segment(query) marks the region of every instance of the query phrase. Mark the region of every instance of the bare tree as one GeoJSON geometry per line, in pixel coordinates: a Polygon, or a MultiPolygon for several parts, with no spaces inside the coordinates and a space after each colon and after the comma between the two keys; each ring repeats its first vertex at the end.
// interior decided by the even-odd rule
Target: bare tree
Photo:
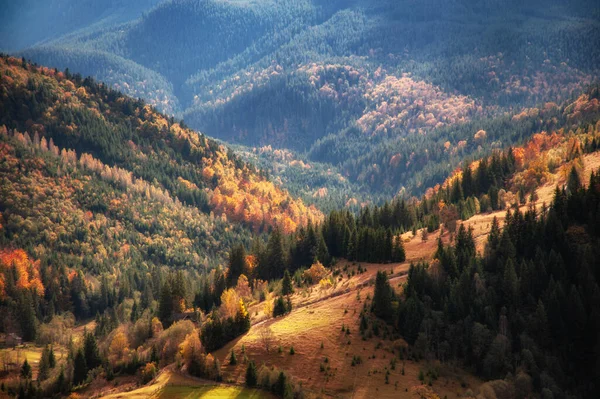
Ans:
{"type": "Polygon", "coordinates": [[[275,338],[273,333],[270,327],[266,327],[262,328],[259,334],[259,338],[265,349],[268,353],[273,343],[275,338]]]}

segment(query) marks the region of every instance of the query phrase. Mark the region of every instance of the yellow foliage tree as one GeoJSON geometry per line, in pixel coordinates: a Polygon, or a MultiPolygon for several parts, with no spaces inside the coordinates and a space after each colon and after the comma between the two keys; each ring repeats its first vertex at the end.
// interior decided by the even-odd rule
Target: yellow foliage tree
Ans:
{"type": "Polygon", "coordinates": [[[240,299],[237,293],[234,289],[230,288],[225,290],[221,296],[221,305],[220,310],[222,317],[228,318],[229,317],[235,317],[238,309],[238,304],[240,299]]]}
{"type": "Polygon", "coordinates": [[[108,357],[113,367],[122,361],[128,349],[128,341],[126,336],[122,330],[119,330],[114,336],[111,342],[109,349],[109,353],[108,357]]]}

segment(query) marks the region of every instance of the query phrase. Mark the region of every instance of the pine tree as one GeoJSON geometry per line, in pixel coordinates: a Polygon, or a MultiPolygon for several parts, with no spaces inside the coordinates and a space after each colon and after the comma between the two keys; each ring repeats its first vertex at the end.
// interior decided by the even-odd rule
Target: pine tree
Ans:
{"type": "Polygon", "coordinates": [[[286,269],[284,273],[284,276],[282,282],[282,295],[286,296],[290,295],[294,292],[292,279],[290,274],[288,270],[286,269]]]}
{"type": "Polygon", "coordinates": [[[84,339],[84,346],[83,350],[86,364],[88,368],[87,370],[91,370],[101,365],[101,359],[98,348],[96,338],[92,333],[87,333],[86,331],[84,339]]]}
{"type": "Polygon", "coordinates": [[[171,325],[172,321],[173,311],[173,299],[171,285],[169,281],[165,281],[161,290],[160,298],[159,303],[159,318],[165,328],[171,325]]]}
{"type": "Polygon", "coordinates": [[[250,361],[248,364],[246,372],[246,385],[249,387],[255,387],[257,384],[257,372],[256,367],[254,361],[250,361]]]}
{"type": "Polygon", "coordinates": [[[232,365],[236,365],[237,363],[237,358],[234,350],[232,348],[231,351],[229,360],[229,364],[232,365]]]}
{"type": "Polygon", "coordinates": [[[573,194],[578,192],[580,190],[581,186],[581,181],[578,174],[576,169],[573,165],[569,174],[567,184],[567,191],[569,194],[573,194]]]}
{"type": "Polygon", "coordinates": [[[50,351],[48,346],[46,346],[43,350],[41,356],[38,367],[38,380],[42,381],[48,378],[49,368],[50,370],[49,359],[49,355],[50,351]]]}
{"type": "Polygon", "coordinates": [[[392,309],[391,304],[393,297],[393,292],[389,284],[386,272],[384,271],[378,271],[376,276],[374,296],[373,298],[372,311],[379,317],[385,320],[391,320],[392,314],[392,309]]]}
{"type": "Polygon", "coordinates": [[[84,353],[84,351],[80,349],[75,356],[73,368],[73,383],[75,386],[79,385],[84,382],[87,376],[88,371],[88,367],[84,353]]]}
{"type": "Polygon", "coordinates": [[[21,293],[19,300],[20,304],[19,309],[19,317],[18,319],[20,322],[23,340],[28,341],[35,341],[37,334],[37,326],[38,322],[36,316],[32,298],[31,293],[28,291],[22,294],[21,293]]]}
{"type": "Polygon", "coordinates": [[[241,244],[239,244],[234,246],[231,250],[229,257],[227,276],[226,282],[228,287],[234,286],[237,282],[239,276],[246,273],[247,266],[246,265],[246,254],[244,246],[241,244]]]}
{"type": "Polygon", "coordinates": [[[32,377],[32,369],[27,360],[26,358],[21,368],[21,377],[25,379],[31,379],[32,377]]]}
{"type": "Polygon", "coordinates": [[[137,321],[138,315],[138,307],[137,302],[135,299],[134,302],[132,306],[130,318],[131,322],[134,323],[137,321]]]}
{"type": "Polygon", "coordinates": [[[270,235],[267,245],[267,249],[265,269],[260,271],[261,277],[266,280],[268,280],[280,276],[285,269],[285,263],[281,232],[277,226],[270,235]]]}
{"type": "Polygon", "coordinates": [[[288,307],[283,297],[284,296],[280,296],[274,301],[273,312],[273,317],[275,317],[283,315],[289,312],[288,307]]]}
{"type": "Polygon", "coordinates": [[[53,369],[56,365],[56,361],[54,352],[52,346],[50,346],[48,356],[48,362],[50,369],[53,369]]]}

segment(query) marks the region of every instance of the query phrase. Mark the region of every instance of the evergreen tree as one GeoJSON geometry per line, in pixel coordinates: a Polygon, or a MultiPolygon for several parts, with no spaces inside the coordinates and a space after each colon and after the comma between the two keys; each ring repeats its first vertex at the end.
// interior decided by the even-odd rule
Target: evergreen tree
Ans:
{"type": "Polygon", "coordinates": [[[31,379],[32,377],[32,369],[27,360],[26,358],[23,364],[22,363],[21,372],[21,377],[25,379],[31,379]]]}
{"type": "Polygon", "coordinates": [[[241,274],[246,274],[246,268],[247,270],[246,261],[246,254],[244,246],[242,244],[234,245],[231,251],[229,257],[227,276],[226,282],[228,287],[231,287],[236,285],[238,278],[241,274]]]}
{"type": "Polygon", "coordinates": [[[161,322],[166,329],[171,325],[174,310],[173,307],[173,298],[171,285],[169,281],[165,281],[161,290],[159,304],[159,308],[158,315],[161,322]]]}
{"type": "Polygon", "coordinates": [[[290,274],[288,270],[286,269],[284,273],[284,276],[282,282],[282,295],[286,296],[290,295],[294,292],[292,279],[290,274]]]}
{"type": "Polygon", "coordinates": [[[232,347],[229,359],[229,364],[232,365],[236,365],[237,363],[237,358],[235,352],[232,347]]]}
{"type": "Polygon", "coordinates": [[[264,279],[269,280],[281,275],[285,269],[285,260],[281,233],[278,227],[276,227],[269,237],[267,245],[267,251],[265,265],[261,265],[260,276],[264,279]]]}
{"type": "Polygon", "coordinates": [[[48,378],[49,369],[50,369],[49,359],[49,355],[50,351],[48,346],[46,346],[42,351],[42,352],[38,366],[38,381],[42,381],[48,378]]]}
{"type": "Polygon", "coordinates": [[[23,340],[28,341],[35,341],[37,334],[37,326],[38,322],[36,316],[32,298],[31,293],[28,291],[19,295],[19,300],[20,304],[19,309],[19,320],[21,327],[22,336],[23,340]]]}
{"type": "Polygon", "coordinates": [[[291,311],[291,308],[288,308],[288,305],[284,299],[283,296],[279,296],[274,302],[273,311],[273,317],[284,315],[290,311],[291,311]]]}
{"type": "Polygon", "coordinates": [[[567,182],[567,191],[569,194],[573,194],[578,192],[581,187],[581,181],[578,174],[576,169],[573,165],[569,174],[567,182]]]}
{"type": "Polygon", "coordinates": [[[391,320],[392,314],[392,309],[393,291],[389,284],[387,275],[385,271],[378,271],[376,277],[374,294],[372,307],[372,311],[379,317],[385,320],[391,320]]]}
{"type": "Polygon", "coordinates": [[[84,332],[84,344],[83,353],[85,357],[85,361],[88,368],[87,370],[91,370],[101,365],[101,359],[99,351],[97,344],[96,337],[92,333],[84,332]]]}
{"type": "Polygon", "coordinates": [[[52,369],[56,366],[56,362],[55,355],[53,350],[53,346],[50,346],[48,354],[48,364],[50,369],[52,369]]]}
{"type": "Polygon", "coordinates": [[[254,361],[250,361],[248,364],[246,372],[245,381],[246,379],[246,385],[251,388],[256,386],[257,384],[257,377],[258,379],[256,367],[254,361]]]}
{"type": "Polygon", "coordinates": [[[74,359],[73,368],[73,385],[77,386],[84,382],[87,376],[88,371],[88,367],[85,356],[84,351],[80,349],[77,352],[74,359]]]}
{"type": "Polygon", "coordinates": [[[133,324],[134,323],[137,321],[138,317],[138,307],[137,302],[135,299],[131,310],[130,320],[133,324]]]}

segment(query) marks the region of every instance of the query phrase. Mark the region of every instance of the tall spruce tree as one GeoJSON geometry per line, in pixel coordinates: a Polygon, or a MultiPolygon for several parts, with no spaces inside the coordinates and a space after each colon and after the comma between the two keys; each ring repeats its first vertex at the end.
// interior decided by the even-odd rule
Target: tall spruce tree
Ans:
{"type": "Polygon", "coordinates": [[[286,296],[290,295],[294,292],[292,279],[290,274],[288,270],[286,269],[284,273],[284,276],[282,280],[282,292],[281,290],[282,295],[286,296]]]}

